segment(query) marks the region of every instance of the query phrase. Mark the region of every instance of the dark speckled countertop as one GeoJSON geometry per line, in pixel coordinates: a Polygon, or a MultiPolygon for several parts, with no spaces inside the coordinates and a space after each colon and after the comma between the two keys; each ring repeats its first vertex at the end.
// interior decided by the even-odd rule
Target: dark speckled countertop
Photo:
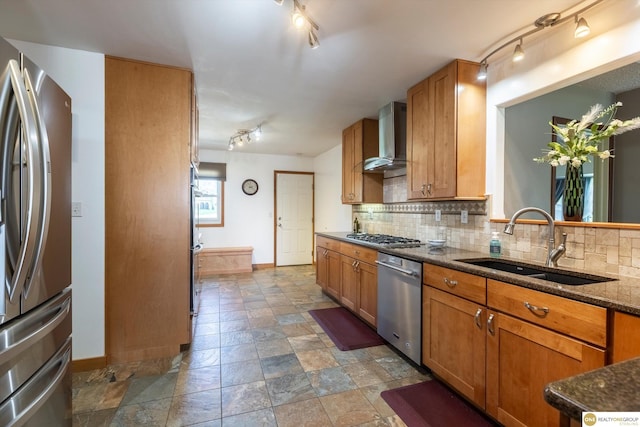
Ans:
{"type": "MultiPolygon", "coordinates": [[[[346,238],[347,232],[318,232],[319,235],[374,248],[382,252],[422,262],[426,262],[466,272],[484,277],[490,278],[588,303],[622,312],[640,316],[640,279],[612,275],[608,274],[603,275],[613,280],[599,283],[583,285],[565,285],[474,265],[459,261],[468,259],[488,258],[488,254],[452,248],[431,248],[425,245],[415,248],[391,249],[346,238]]],[[[568,271],[578,275],[593,276],[578,270],[554,269],[568,271]]],[[[523,265],[530,265],[535,264],[537,269],[545,269],[543,262],[538,263],[523,263],[523,265]]],[[[510,259],[513,263],[519,261],[510,259]]]]}
{"type": "MultiPolygon", "coordinates": [[[[640,316],[640,279],[605,274],[612,281],[583,285],[565,285],[470,264],[460,261],[481,258],[488,258],[487,254],[452,248],[435,249],[424,246],[414,248],[394,249],[386,248],[346,238],[347,233],[318,233],[319,235],[374,248],[382,252],[422,262],[426,262],[552,294],[557,295],[611,309],[640,316]]],[[[592,371],[548,384],[544,392],[545,400],[563,413],[579,421],[582,411],[640,411],[640,358],[614,364],[592,371]]],[[[580,275],[590,276],[590,274],[576,270],[565,270],[580,275]]],[[[536,264],[536,268],[546,269],[541,262],[536,264]]]]}
{"type": "Polygon", "coordinates": [[[554,407],[574,419],[581,420],[581,412],[640,412],[640,396],[638,392],[640,381],[640,357],[608,366],[548,384],[544,391],[545,400],[554,407]]]}

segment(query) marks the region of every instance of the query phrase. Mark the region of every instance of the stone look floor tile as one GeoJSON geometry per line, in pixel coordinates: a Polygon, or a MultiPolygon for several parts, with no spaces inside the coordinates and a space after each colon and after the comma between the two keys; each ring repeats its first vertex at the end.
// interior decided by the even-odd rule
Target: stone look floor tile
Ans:
{"type": "Polygon", "coordinates": [[[307,311],[338,306],[315,283],[315,271],[313,265],[256,270],[252,273],[219,276],[205,280],[202,286],[193,342],[188,350],[177,357],[115,365],[89,372],[75,373],[73,377],[73,427],[165,426],[234,427],[242,426],[313,427],[350,426],[371,427],[378,426],[407,427],[379,395],[381,391],[431,379],[385,346],[341,352],[307,311]]]}
{"type": "Polygon", "coordinates": [[[320,397],[320,400],[334,426],[354,426],[373,421],[381,417],[374,408],[359,390],[352,390],[341,393],[320,397]]]}
{"type": "Polygon", "coordinates": [[[284,405],[274,408],[275,415],[278,423],[278,427],[326,427],[332,424],[319,399],[315,398],[299,402],[284,405]]]}
{"type": "Polygon", "coordinates": [[[315,371],[326,368],[339,366],[336,360],[328,349],[319,349],[317,350],[304,351],[296,353],[296,354],[305,371],[315,371]]]}
{"type": "Polygon", "coordinates": [[[222,416],[226,417],[271,407],[269,395],[264,381],[259,381],[251,383],[222,388],[222,416]]]}

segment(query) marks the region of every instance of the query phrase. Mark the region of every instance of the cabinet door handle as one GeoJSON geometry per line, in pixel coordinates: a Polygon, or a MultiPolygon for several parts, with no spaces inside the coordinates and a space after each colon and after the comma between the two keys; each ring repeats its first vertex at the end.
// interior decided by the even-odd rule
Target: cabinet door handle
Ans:
{"type": "Polygon", "coordinates": [[[421,188],[421,192],[423,196],[426,196],[426,184],[422,184],[421,188]]]}
{"type": "Polygon", "coordinates": [[[482,329],[481,319],[480,318],[482,313],[482,309],[480,308],[478,308],[474,317],[476,326],[480,329],[482,329]]]}
{"type": "Polygon", "coordinates": [[[489,333],[493,336],[495,335],[495,330],[493,322],[494,318],[494,314],[490,314],[488,318],[487,325],[488,323],[488,329],[489,333]]]}
{"type": "Polygon", "coordinates": [[[546,307],[540,307],[533,305],[526,301],[525,300],[524,305],[531,313],[532,313],[536,316],[542,318],[546,317],[550,310],[546,307]]]}
{"type": "Polygon", "coordinates": [[[427,185],[427,191],[428,195],[431,195],[432,184],[431,183],[427,185]]]}
{"type": "Polygon", "coordinates": [[[444,283],[451,288],[453,288],[459,283],[455,280],[451,280],[447,278],[444,278],[444,283]]]}

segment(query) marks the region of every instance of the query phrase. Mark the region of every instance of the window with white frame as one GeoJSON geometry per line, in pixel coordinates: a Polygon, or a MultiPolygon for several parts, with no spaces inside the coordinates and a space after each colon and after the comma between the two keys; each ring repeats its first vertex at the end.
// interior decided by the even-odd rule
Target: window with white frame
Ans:
{"type": "Polygon", "coordinates": [[[195,198],[195,205],[198,222],[198,227],[219,227],[224,226],[224,181],[226,177],[226,165],[221,163],[201,163],[199,167],[198,188],[199,192],[195,198]]]}

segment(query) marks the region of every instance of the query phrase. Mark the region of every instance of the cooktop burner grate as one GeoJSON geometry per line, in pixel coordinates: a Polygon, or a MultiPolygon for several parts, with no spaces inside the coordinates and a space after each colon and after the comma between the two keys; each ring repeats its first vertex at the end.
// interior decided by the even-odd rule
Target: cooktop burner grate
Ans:
{"type": "Polygon", "coordinates": [[[382,234],[353,233],[348,235],[345,237],[352,239],[369,243],[386,247],[400,248],[415,247],[422,245],[421,240],[382,234]]]}

